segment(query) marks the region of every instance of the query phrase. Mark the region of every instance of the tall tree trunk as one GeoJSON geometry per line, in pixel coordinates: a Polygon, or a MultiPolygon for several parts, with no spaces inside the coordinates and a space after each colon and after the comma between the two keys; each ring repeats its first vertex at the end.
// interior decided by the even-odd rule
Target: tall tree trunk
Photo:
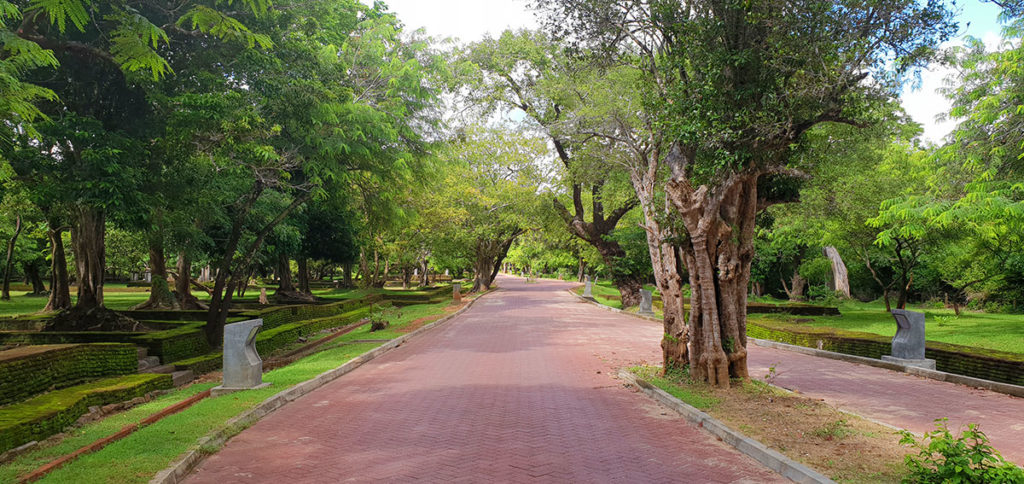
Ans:
{"type": "Polygon", "coordinates": [[[200,302],[191,292],[191,280],[192,262],[188,253],[183,250],[178,255],[176,266],[177,274],[175,278],[175,291],[179,306],[182,309],[190,310],[203,309],[209,309],[206,305],[200,302]]]}
{"type": "Polygon", "coordinates": [[[2,290],[2,294],[0,294],[0,300],[10,301],[10,284],[11,274],[13,267],[13,257],[16,242],[22,230],[22,216],[19,214],[16,215],[15,230],[12,236],[8,241],[7,247],[4,276],[2,290]]]}
{"type": "Polygon", "coordinates": [[[578,259],[578,271],[577,278],[578,282],[584,282],[584,276],[585,278],[587,264],[584,258],[580,257],[578,259]]]}
{"type": "Polygon", "coordinates": [[[297,258],[298,273],[299,291],[307,294],[311,294],[310,283],[310,277],[308,263],[308,259],[304,257],[297,258]]]}
{"type": "Polygon", "coordinates": [[[66,254],[63,239],[63,229],[51,222],[48,232],[51,248],[51,279],[50,292],[47,304],[43,311],[48,312],[63,311],[71,308],[70,286],[66,254]]]}
{"type": "Polygon", "coordinates": [[[343,287],[348,288],[353,287],[353,276],[352,272],[353,268],[353,263],[344,263],[343,266],[343,287]]]}
{"type": "Polygon", "coordinates": [[[75,309],[88,310],[103,307],[103,293],[105,262],[105,213],[101,210],[90,207],[81,206],[76,209],[76,220],[71,232],[72,249],[75,257],[78,288],[75,309]]]}
{"type": "Polygon", "coordinates": [[[163,235],[160,230],[156,230],[148,236],[149,262],[151,277],[150,295],[147,301],[135,307],[135,309],[179,309],[178,301],[172,293],[167,281],[168,276],[166,266],[163,235]]]}
{"type": "Polygon", "coordinates": [[[406,263],[403,263],[401,270],[402,276],[402,286],[403,290],[409,290],[411,280],[413,276],[413,267],[406,263]]]}
{"type": "Polygon", "coordinates": [[[787,295],[789,301],[804,301],[804,292],[806,285],[806,279],[802,277],[795,268],[789,285],[787,287],[785,280],[780,278],[783,288],[787,295]]]}
{"type": "Polygon", "coordinates": [[[280,254],[278,257],[277,273],[278,272],[279,284],[278,293],[288,292],[294,292],[295,288],[292,279],[289,258],[284,254],[280,254]]]}
{"type": "Polygon", "coordinates": [[[470,292],[473,292],[490,289],[514,240],[525,231],[516,228],[505,239],[478,240],[475,249],[475,257],[473,265],[474,273],[474,285],[470,292]]]}
{"type": "Polygon", "coordinates": [[[32,295],[37,296],[44,295],[46,288],[41,276],[41,266],[43,263],[41,259],[38,259],[24,265],[23,267],[27,277],[32,287],[32,295]]]}
{"type": "Polygon", "coordinates": [[[675,177],[666,184],[666,193],[681,217],[688,236],[683,246],[684,263],[688,269],[692,294],[689,330],[691,376],[715,386],[724,387],[729,385],[730,378],[748,378],[746,340],[746,304],[755,229],[755,218],[759,203],[757,192],[758,172],[745,171],[734,175],[712,190],[693,190],[685,179],[675,177]]]}
{"type": "Polygon", "coordinates": [[[420,263],[420,286],[425,287],[429,285],[429,280],[428,275],[429,267],[427,259],[423,258],[420,263]]]}
{"type": "Polygon", "coordinates": [[[847,268],[836,248],[831,246],[824,246],[823,253],[831,262],[833,277],[833,289],[841,294],[846,298],[852,298],[847,268]]]}

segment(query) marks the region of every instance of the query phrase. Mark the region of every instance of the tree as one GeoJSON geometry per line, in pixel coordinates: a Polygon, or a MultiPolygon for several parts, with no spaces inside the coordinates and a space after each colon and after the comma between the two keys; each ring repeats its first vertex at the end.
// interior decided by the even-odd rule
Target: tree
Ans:
{"type": "Polygon", "coordinates": [[[746,378],[746,297],[753,251],[756,213],[775,202],[771,188],[776,181],[800,174],[797,152],[805,133],[818,124],[830,122],[861,124],[872,121],[870,107],[893,96],[902,74],[925,60],[931,47],[951,34],[946,7],[933,1],[924,5],[908,0],[881,4],[854,2],[811,2],[797,5],[781,2],[655,1],[617,0],[537,0],[548,14],[547,27],[579,48],[593,50],[614,63],[630,65],[642,72],[649,90],[645,106],[665,131],[668,148],[662,161],[670,174],[662,186],[684,235],[678,242],[692,291],[688,338],[691,375],[717,386],[728,386],[730,377],[746,378]]]}
{"type": "Polygon", "coordinates": [[[612,278],[621,293],[623,307],[639,305],[641,282],[638,276],[618,262],[627,255],[618,242],[610,236],[622,218],[637,205],[632,195],[618,201],[608,194],[613,178],[597,159],[586,160],[585,150],[589,136],[571,122],[571,112],[581,100],[572,92],[573,80],[570,74],[574,67],[559,45],[540,32],[520,31],[504,31],[498,39],[487,38],[469,46],[465,57],[468,62],[470,98],[472,102],[493,110],[504,109],[521,110],[548,136],[558,159],[565,169],[564,176],[569,186],[571,211],[559,197],[553,197],[552,206],[570,232],[594,247],[610,269],[612,278]],[[590,209],[588,214],[584,198],[589,195],[590,209]]]}

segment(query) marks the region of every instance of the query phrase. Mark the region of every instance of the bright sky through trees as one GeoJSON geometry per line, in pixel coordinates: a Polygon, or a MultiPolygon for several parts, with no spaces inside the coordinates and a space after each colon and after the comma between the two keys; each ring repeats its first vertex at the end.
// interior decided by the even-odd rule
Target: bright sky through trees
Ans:
{"type": "MultiPolygon", "coordinates": [[[[488,32],[495,35],[507,28],[537,28],[537,23],[525,0],[391,0],[386,3],[409,28],[425,28],[430,36],[458,38],[462,42],[478,41],[488,32]]],[[[953,127],[953,122],[938,122],[935,117],[948,112],[949,102],[935,90],[941,87],[950,70],[938,66],[923,73],[920,85],[907,86],[902,96],[904,107],[913,118],[924,125],[926,140],[938,143],[953,127]]],[[[989,46],[994,46],[1000,40],[1000,26],[997,19],[999,9],[996,5],[975,0],[959,2],[961,33],[983,39],[989,46]]],[[[373,3],[369,0],[362,0],[366,3],[373,3]]]]}

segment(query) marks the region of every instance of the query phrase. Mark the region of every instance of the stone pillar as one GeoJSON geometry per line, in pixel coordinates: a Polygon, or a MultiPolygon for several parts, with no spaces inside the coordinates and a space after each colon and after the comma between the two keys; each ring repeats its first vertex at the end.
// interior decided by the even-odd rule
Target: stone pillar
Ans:
{"type": "Polygon", "coordinates": [[[263,324],[263,319],[255,319],[224,325],[223,356],[223,385],[211,389],[211,395],[216,396],[240,390],[263,388],[271,384],[262,382],[262,361],[255,347],[255,338],[263,324]]]}
{"type": "Polygon", "coordinates": [[[595,300],[592,294],[592,284],[589,274],[586,278],[585,289],[584,287],[583,297],[590,300],[595,300]]]}
{"type": "Polygon", "coordinates": [[[925,314],[917,312],[896,309],[891,311],[897,325],[897,331],[891,342],[891,356],[883,355],[882,360],[905,366],[911,366],[932,369],[936,369],[934,360],[926,359],[925,354],[925,314]]]}
{"type": "Polygon", "coordinates": [[[453,304],[461,304],[461,284],[456,283],[452,285],[453,291],[453,304]]]}
{"type": "Polygon", "coordinates": [[[653,307],[653,293],[644,289],[640,290],[641,299],[638,314],[648,316],[654,316],[653,307]]]}

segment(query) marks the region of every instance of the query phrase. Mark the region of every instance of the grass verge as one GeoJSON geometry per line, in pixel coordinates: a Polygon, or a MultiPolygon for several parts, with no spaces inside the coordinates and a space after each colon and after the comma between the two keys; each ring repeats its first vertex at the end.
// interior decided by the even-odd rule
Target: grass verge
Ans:
{"type": "Polygon", "coordinates": [[[840,411],[822,402],[773,387],[762,381],[751,380],[728,389],[714,389],[703,383],[691,381],[684,372],[672,372],[663,376],[660,367],[638,366],[629,369],[632,373],[765,445],[842,483],[899,483],[908,473],[903,456],[911,451],[899,444],[900,436],[892,429],[840,411]]]}
{"type": "MultiPolygon", "coordinates": [[[[255,406],[272,395],[341,365],[357,356],[379,346],[383,343],[356,343],[355,340],[390,340],[403,334],[403,330],[415,320],[452,311],[446,303],[410,306],[403,309],[386,330],[371,333],[367,325],[325,344],[319,352],[286,366],[264,373],[264,381],[273,382],[272,386],[264,389],[234,393],[217,398],[203,400],[192,407],[139,430],[126,438],[115,442],[95,453],[84,456],[51,473],[38,482],[49,483],[135,483],[146,482],[194,445],[199,438],[222,426],[231,418],[255,406]]],[[[192,385],[170,393],[120,414],[68,431],[65,438],[27,453],[0,467],[0,482],[15,482],[17,478],[54,459],[116,432],[126,425],[139,422],[148,415],[217,385],[217,381],[192,385]]]]}

